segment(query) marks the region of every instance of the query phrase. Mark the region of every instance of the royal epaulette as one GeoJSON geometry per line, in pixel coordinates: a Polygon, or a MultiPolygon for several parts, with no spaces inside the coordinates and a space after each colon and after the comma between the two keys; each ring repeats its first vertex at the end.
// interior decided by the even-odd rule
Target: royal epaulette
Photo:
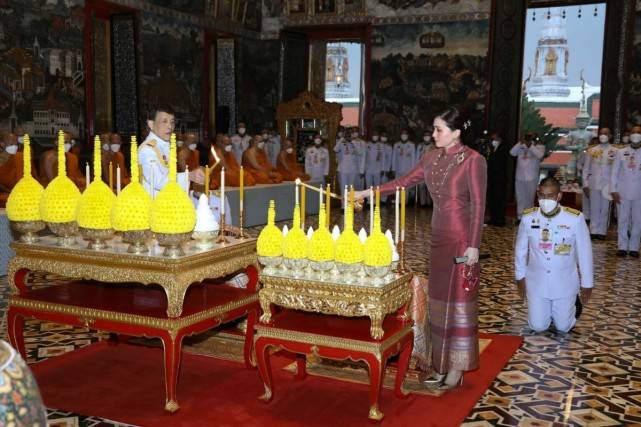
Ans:
{"type": "Polygon", "coordinates": [[[582,213],[578,210],[573,208],[567,207],[562,208],[567,212],[576,216],[578,216],[582,213]]]}
{"type": "Polygon", "coordinates": [[[533,207],[526,209],[523,211],[523,215],[527,215],[538,211],[539,209],[539,207],[533,207]]]}
{"type": "Polygon", "coordinates": [[[157,141],[154,139],[153,139],[143,142],[143,145],[147,145],[151,147],[155,147],[157,145],[157,141]]]}

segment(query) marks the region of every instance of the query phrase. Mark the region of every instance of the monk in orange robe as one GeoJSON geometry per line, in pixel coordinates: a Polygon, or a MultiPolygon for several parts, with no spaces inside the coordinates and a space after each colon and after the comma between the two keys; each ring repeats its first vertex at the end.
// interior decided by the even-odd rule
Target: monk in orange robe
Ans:
{"type": "Polygon", "coordinates": [[[305,174],[303,169],[296,159],[296,156],[291,139],[287,138],[284,142],[282,148],[277,157],[277,170],[282,176],[284,181],[294,181],[298,178],[304,181],[308,181],[310,179],[309,175],[305,174]]]}
{"type": "Polygon", "coordinates": [[[3,139],[2,144],[4,148],[3,154],[4,162],[0,166],[0,207],[4,207],[8,198],[9,194],[17,183],[23,176],[23,152],[18,151],[19,148],[15,134],[6,134],[3,139]]]}
{"type": "Polygon", "coordinates": [[[109,146],[109,150],[102,152],[102,169],[103,181],[109,185],[109,163],[112,163],[112,182],[115,190],[117,181],[117,168],[120,167],[121,189],[130,182],[130,174],[126,166],[125,157],[121,150],[122,142],[121,136],[117,133],[112,133],[108,135],[109,146]]]}
{"type": "MultiPolygon", "coordinates": [[[[212,177],[211,184],[214,185],[214,177],[216,180],[216,189],[219,185],[219,179],[221,167],[225,167],[225,181],[227,186],[240,187],[240,175],[241,171],[233,151],[233,147],[229,136],[217,133],[215,143],[211,146],[220,161],[212,171],[212,177]]],[[[254,186],[256,182],[254,175],[246,169],[244,169],[244,186],[254,186]]],[[[210,149],[209,158],[209,166],[211,167],[217,162],[210,149]]]]}
{"type": "Polygon", "coordinates": [[[266,153],[263,148],[265,144],[260,135],[257,135],[252,138],[249,148],[242,154],[242,162],[245,169],[253,174],[257,183],[262,184],[279,183],[283,181],[283,177],[270,162],[266,153]]]}
{"type": "MultiPolygon", "coordinates": [[[[39,163],[40,179],[41,184],[44,186],[48,185],[58,174],[57,147],[55,147],[46,151],[41,155],[39,163]]],[[[78,159],[74,154],[69,152],[71,147],[69,134],[65,132],[65,151],[67,175],[76,185],[82,192],[86,185],[86,179],[79,168],[79,163],[78,159]]]]}

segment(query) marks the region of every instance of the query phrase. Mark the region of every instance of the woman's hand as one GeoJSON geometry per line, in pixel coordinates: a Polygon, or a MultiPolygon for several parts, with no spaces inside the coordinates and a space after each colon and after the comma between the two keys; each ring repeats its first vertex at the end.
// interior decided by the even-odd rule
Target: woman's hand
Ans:
{"type": "Polygon", "coordinates": [[[475,265],[478,262],[479,258],[479,249],[477,248],[468,247],[464,253],[463,256],[467,257],[467,261],[464,263],[469,266],[475,265]]]}
{"type": "Polygon", "coordinates": [[[363,190],[361,191],[356,191],[354,194],[354,200],[356,201],[360,201],[365,199],[369,196],[370,190],[363,190]]]}

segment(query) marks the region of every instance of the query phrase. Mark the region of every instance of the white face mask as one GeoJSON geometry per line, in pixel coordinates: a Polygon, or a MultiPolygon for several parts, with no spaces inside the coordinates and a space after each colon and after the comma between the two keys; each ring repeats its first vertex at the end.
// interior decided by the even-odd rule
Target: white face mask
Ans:
{"type": "Polygon", "coordinates": [[[185,142],[181,140],[177,140],[176,143],[177,147],[181,147],[184,143],[185,142]]]}
{"type": "Polygon", "coordinates": [[[429,136],[424,136],[423,139],[424,142],[429,142],[431,141],[431,137],[429,136]]]}
{"type": "Polygon", "coordinates": [[[110,147],[112,152],[118,152],[120,149],[120,144],[111,144],[111,146],[110,147]]]}
{"type": "Polygon", "coordinates": [[[76,145],[76,141],[72,139],[71,141],[71,145],[74,146],[76,145]]]}
{"type": "Polygon", "coordinates": [[[238,131],[240,135],[244,135],[244,134],[246,130],[245,128],[239,128],[238,131]]]}
{"type": "Polygon", "coordinates": [[[492,140],[491,143],[494,148],[497,148],[499,146],[500,142],[501,141],[496,140],[492,140]]]}
{"type": "Polygon", "coordinates": [[[225,151],[227,152],[231,152],[232,150],[232,146],[230,145],[226,145],[224,148],[225,151]]]}
{"type": "Polygon", "coordinates": [[[194,143],[190,144],[188,148],[190,149],[188,150],[192,150],[192,151],[196,149],[196,145],[197,144],[194,143]]]}
{"type": "Polygon", "coordinates": [[[601,143],[607,143],[609,141],[609,137],[606,135],[601,134],[598,138],[601,143]]]}
{"type": "Polygon", "coordinates": [[[105,143],[102,146],[102,150],[104,151],[108,151],[109,149],[109,144],[105,143]]]}
{"type": "Polygon", "coordinates": [[[18,146],[16,145],[10,145],[5,148],[5,151],[9,154],[14,155],[16,154],[18,150],[18,146]]]}
{"type": "Polygon", "coordinates": [[[401,140],[403,141],[407,141],[408,139],[408,135],[406,134],[402,134],[401,136],[401,140]]]}
{"type": "Polygon", "coordinates": [[[379,140],[379,136],[377,135],[373,135],[372,137],[372,141],[377,142],[379,140]]]}
{"type": "Polygon", "coordinates": [[[257,146],[260,150],[261,149],[264,147],[264,142],[262,141],[260,142],[258,142],[257,146]]]}
{"type": "Polygon", "coordinates": [[[23,136],[19,136],[18,138],[18,142],[19,144],[23,144],[23,140],[24,138],[23,136]]]}
{"type": "Polygon", "coordinates": [[[542,212],[548,214],[552,212],[558,206],[558,202],[557,200],[549,199],[539,199],[538,201],[542,212]]]}
{"type": "Polygon", "coordinates": [[[387,142],[388,138],[386,136],[382,136],[381,138],[381,142],[387,142]]]}
{"type": "Polygon", "coordinates": [[[64,151],[67,152],[70,150],[71,146],[71,144],[69,143],[64,143],[64,151]]]}
{"type": "Polygon", "coordinates": [[[630,140],[629,136],[623,136],[622,139],[622,143],[627,144],[630,140]]]}
{"type": "Polygon", "coordinates": [[[291,154],[293,152],[293,148],[287,148],[286,151],[287,153],[291,154]]]}
{"type": "Polygon", "coordinates": [[[313,140],[315,141],[313,142],[317,145],[320,145],[322,141],[320,140],[322,139],[317,138],[313,140]]]}
{"type": "Polygon", "coordinates": [[[641,133],[634,133],[630,135],[630,142],[634,144],[636,143],[640,143],[641,141],[641,133]]]}
{"type": "Polygon", "coordinates": [[[267,140],[269,137],[269,135],[265,133],[263,134],[262,135],[263,140],[267,140]]]}

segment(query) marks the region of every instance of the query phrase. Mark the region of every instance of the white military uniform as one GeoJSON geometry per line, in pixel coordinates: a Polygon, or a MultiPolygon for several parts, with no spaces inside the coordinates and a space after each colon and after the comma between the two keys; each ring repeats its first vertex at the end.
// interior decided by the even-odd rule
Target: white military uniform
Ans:
{"type": "Polygon", "coordinates": [[[325,147],[313,145],[315,146],[308,147],[305,153],[305,173],[309,175],[312,182],[322,182],[325,186],[325,178],[329,173],[329,151],[325,147]]]}
{"type": "Polygon", "coordinates": [[[232,150],[234,154],[239,165],[242,164],[242,155],[245,150],[250,146],[251,137],[245,133],[243,136],[236,134],[231,137],[230,140],[232,146],[232,150]]]}
{"type": "Polygon", "coordinates": [[[343,140],[343,142],[337,143],[333,150],[337,153],[337,160],[340,185],[342,189],[346,185],[356,187],[361,168],[361,153],[359,152],[360,146],[355,144],[351,141],[343,140]]]}
{"type": "Polygon", "coordinates": [[[583,216],[578,210],[559,206],[557,213],[550,217],[543,214],[538,207],[528,209],[524,211],[518,231],[515,250],[515,275],[517,280],[525,278],[528,307],[528,319],[530,327],[537,332],[547,330],[552,319],[557,330],[563,332],[569,331],[575,325],[575,303],[580,287],[587,288],[593,287],[593,270],[592,247],[588,229],[583,216]]]}
{"type": "Polygon", "coordinates": [[[281,150],[281,141],[279,135],[275,135],[268,138],[265,144],[265,150],[272,166],[277,164],[277,157],[281,150]]]}
{"type": "Polygon", "coordinates": [[[367,143],[358,136],[352,138],[352,143],[354,143],[360,156],[358,160],[359,164],[358,176],[356,177],[355,190],[359,191],[365,189],[365,184],[364,179],[360,176],[364,175],[365,171],[366,149],[367,143]]]}
{"type": "Polygon", "coordinates": [[[621,200],[618,206],[618,249],[626,251],[639,251],[641,238],[641,148],[634,149],[630,146],[618,150],[614,164],[611,172],[610,187],[610,191],[619,193],[621,200]]]}
{"type": "Polygon", "coordinates": [[[366,144],[364,160],[366,165],[365,174],[365,184],[366,188],[380,186],[381,182],[381,174],[384,169],[385,163],[385,144],[379,142],[371,141],[366,144]]]}
{"type": "MultiPolygon", "coordinates": [[[[385,142],[381,142],[384,147],[384,160],[381,177],[381,184],[384,184],[390,181],[389,180],[388,173],[392,170],[393,150],[393,146],[385,142]]],[[[381,201],[386,202],[388,196],[381,196],[381,201]]]]}
{"type": "MultiPolygon", "coordinates": [[[[143,185],[150,195],[154,196],[168,183],[168,164],[170,143],[163,140],[154,133],[150,131],[148,136],[140,145],[138,151],[138,164],[142,166],[143,185]]],[[[189,184],[187,173],[177,173],[177,182],[188,191],[189,184]]]]}
{"type": "Polygon", "coordinates": [[[525,143],[519,142],[510,149],[510,154],[517,158],[517,165],[515,177],[515,188],[517,203],[517,216],[520,219],[524,210],[533,206],[534,200],[539,178],[539,170],[540,162],[545,153],[545,146],[532,143],[529,148],[525,143]]]}
{"type": "Polygon", "coordinates": [[[588,187],[590,192],[590,230],[592,234],[602,235],[606,235],[608,226],[608,219],[610,203],[602,194],[604,189],[609,193],[610,176],[615,159],[617,149],[608,143],[591,146],[587,151],[585,158],[583,169],[583,188],[588,187]]]}
{"type": "MultiPolygon", "coordinates": [[[[403,176],[414,168],[417,160],[416,157],[416,145],[409,140],[403,142],[402,140],[395,143],[393,148],[392,163],[392,169],[394,172],[396,179],[403,176]]],[[[414,197],[414,187],[407,189],[407,193],[406,204],[414,197]]]]}
{"type": "MultiPolygon", "coordinates": [[[[588,196],[583,192],[582,195],[582,212],[586,220],[586,221],[590,220],[590,201],[588,196]]],[[[584,150],[578,155],[577,162],[577,173],[584,181],[583,168],[585,161],[586,151],[584,150]]]]}
{"type": "MultiPolygon", "coordinates": [[[[420,205],[431,205],[432,203],[431,198],[427,189],[426,185],[424,183],[417,185],[418,198],[420,205]]],[[[422,142],[417,144],[416,157],[416,164],[419,163],[424,153],[431,151],[435,148],[434,144],[431,142],[428,143],[422,142]]]]}

